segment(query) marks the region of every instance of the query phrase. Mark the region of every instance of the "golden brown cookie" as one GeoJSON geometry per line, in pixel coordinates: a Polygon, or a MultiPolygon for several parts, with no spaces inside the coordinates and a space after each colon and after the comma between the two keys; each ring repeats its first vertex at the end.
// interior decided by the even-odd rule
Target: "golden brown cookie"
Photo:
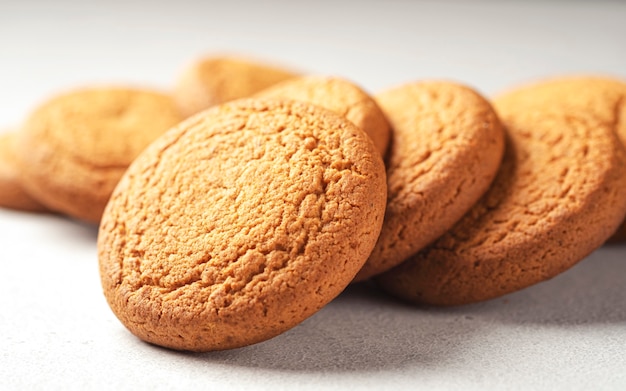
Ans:
{"type": "MultiPolygon", "coordinates": [[[[614,133],[625,113],[624,107],[616,101],[606,103],[611,109],[600,105],[601,97],[583,110],[558,90],[544,90],[540,86],[514,91],[496,100],[495,106],[508,132],[509,137],[502,166],[490,190],[472,210],[450,231],[422,252],[378,278],[380,285],[394,295],[413,302],[441,305],[457,305],[495,298],[550,278],[566,270],[600,246],[618,227],[626,212],[626,152],[614,133]]],[[[577,94],[594,94],[584,89],[577,94]]]]}
{"type": "Polygon", "coordinates": [[[365,91],[355,84],[347,80],[338,77],[322,76],[305,76],[284,81],[261,91],[255,97],[293,99],[315,104],[342,115],[366,132],[373,141],[380,153],[384,156],[389,142],[390,130],[389,124],[381,110],[376,103],[365,91]]]}
{"type": "Polygon", "coordinates": [[[46,208],[29,195],[22,186],[20,178],[21,174],[17,164],[14,149],[15,133],[11,132],[5,132],[0,135],[0,207],[32,212],[41,212],[46,211],[46,208]]]}
{"type": "Polygon", "coordinates": [[[212,56],[196,60],[185,69],[177,81],[174,94],[175,99],[184,115],[190,116],[212,106],[232,100],[250,96],[272,85],[298,75],[293,72],[270,64],[266,64],[257,60],[234,56],[212,56]]]}
{"type": "Polygon", "coordinates": [[[181,120],[181,116],[173,101],[169,96],[152,91],[122,88],[94,88],[75,91],[55,97],[39,107],[30,116],[19,133],[16,142],[16,152],[23,175],[23,183],[28,192],[49,208],[89,222],[98,222],[112,191],[129,164],[149,143],[181,120]]]}
{"type": "MultiPolygon", "coordinates": [[[[571,76],[539,81],[529,85],[520,87],[500,99],[506,99],[508,105],[538,104],[553,99],[559,99],[563,105],[567,105],[568,110],[573,111],[588,110],[600,113],[604,116],[616,115],[615,131],[622,142],[626,147],[626,122],[619,117],[619,113],[626,111],[626,81],[614,78],[591,76],[571,76]],[[535,93],[527,93],[526,90],[533,90],[535,93]]],[[[609,241],[614,243],[626,241],[626,223],[625,221],[609,241]]]]}
{"type": "Polygon", "coordinates": [[[503,152],[504,138],[500,123],[490,104],[482,97],[470,88],[449,82],[417,82],[403,85],[379,94],[375,97],[392,126],[393,134],[387,160],[388,199],[384,225],[373,253],[357,276],[357,280],[363,280],[397,265],[427,245],[445,232],[465,214],[488,188],[498,169],[503,152]]]}
{"type": "Polygon", "coordinates": [[[246,99],[215,107],[189,119],[156,141],[129,167],[107,206],[100,229],[98,244],[101,277],[105,295],[114,313],[129,330],[143,340],[174,349],[204,351],[234,348],[265,340],[286,331],[317,311],[336,296],[348,285],[367,258],[377,238],[383,219],[386,196],[384,163],[369,137],[349,121],[335,113],[304,102],[246,99]]]}

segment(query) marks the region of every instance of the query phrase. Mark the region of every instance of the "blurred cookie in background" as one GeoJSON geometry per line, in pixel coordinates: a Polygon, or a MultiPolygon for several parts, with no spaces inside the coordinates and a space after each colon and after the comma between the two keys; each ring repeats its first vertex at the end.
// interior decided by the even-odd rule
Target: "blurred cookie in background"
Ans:
{"type": "Polygon", "coordinates": [[[215,55],[197,59],[187,66],[183,71],[177,81],[174,91],[175,100],[184,116],[190,116],[212,106],[232,100],[247,97],[254,94],[279,82],[298,76],[298,74],[290,70],[255,59],[231,55],[215,55]]]}
{"type": "Polygon", "coordinates": [[[0,207],[30,212],[44,212],[48,209],[27,193],[21,183],[21,174],[20,169],[16,161],[15,151],[14,150],[16,133],[11,129],[0,133],[0,207]]]}
{"type": "Polygon", "coordinates": [[[33,111],[16,137],[16,158],[22,174],[21,178],[25,189],[48,208],[88,222],[98,223],[111,193],[127,167],[146,146],[163,133],[181,121],[182,117],[171,96],[156,91],[119,87],[100,87],[76,90],[53,97],[33,111]]]}

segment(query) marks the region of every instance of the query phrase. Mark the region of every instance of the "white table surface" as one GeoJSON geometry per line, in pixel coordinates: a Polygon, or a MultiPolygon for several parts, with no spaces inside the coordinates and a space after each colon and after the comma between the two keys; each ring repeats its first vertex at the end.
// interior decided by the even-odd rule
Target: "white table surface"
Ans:
{"type": "MultiPolygon", "coordinates": [[[[458,389],[626,390],[626,246],[603,247],[563,275],[519,292],[484,303],[449,309],[421,308],[400,304],[367,285],[355,285],[318,313],[290,331],[267,342],[232,351],[198,354],[174,352],[142,343],[127,332],[110,311],[101,292],[96,260],[96,228],[57,216],[25,214],[0,209],[0,390],[62,389],[255,389],[264,390],[458,389]]],[[[0,127],[18,124],[37,103],[66,88],[103,83],[131,84],[169,88],[183,65],[200,54],[229,51],[271,60],[309,72],[345,76],[372,92],[400,83],[429,78],[443,78],[465,82],[488,95],[533,78],[574,73],[608,74],[626,78],[626,4],[593,2],[485,1],[442,2],[324,1],[303,3],[271,1],[171,2],[73,1],[0,1],[0,127]]]]}

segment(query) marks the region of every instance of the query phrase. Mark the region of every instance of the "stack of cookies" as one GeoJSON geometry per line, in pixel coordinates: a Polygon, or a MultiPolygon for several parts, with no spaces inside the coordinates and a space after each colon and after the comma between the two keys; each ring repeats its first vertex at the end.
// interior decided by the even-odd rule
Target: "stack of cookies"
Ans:
{"type": "Polygon", "coordinates": [[[459,305],[491,299],[546,280],[569,268],[609,240],[625,241],[626,179],[626,82],[596,77],[559,78],[515,89],[489,101],[468,86],[446,81],[414,81],[371,95],[350,81],[337,77],[308,75],[241,58],[219,56],[198,60],[181,75],[173,93],[118,87],[95,87],[58,95],[32,112],[18,131],[0,136],[0,206],[35,212],[48,211],[99,224],[98,252],[103,290],[112,311],[133,334],[148,342],[178,350],[205,351],[235,348],[266,340],[295,326],[337,297],[349,283],[368,280],[400,299],[418,304],[459,305]]]}

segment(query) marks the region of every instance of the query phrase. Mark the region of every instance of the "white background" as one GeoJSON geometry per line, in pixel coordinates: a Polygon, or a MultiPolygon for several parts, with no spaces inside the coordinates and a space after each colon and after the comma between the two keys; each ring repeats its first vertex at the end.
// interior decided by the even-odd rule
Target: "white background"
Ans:
{"type": "MultiPolygon", "coordinates": [[[[394,301],[367,285],[353,286],[323,310],[289,332],[267,342],[232,351],[198,354],[173,352],[142,343],[127,332],[109,310],[100,289],[95,242],[98,228],[55,216],[0,211],[0,389],[286,389],[430,389],[582,389],[626,390],[626,246],[604,247],[567,272],[549,281],[486,303],[450,309],[412,307],[394,301]]],[[[626,79],[626,4],[617,2],[464,1],[460,2],[320,1],[304,3],[269,1],[173,2],[15,1],[0,0],[0,127],[18,125],[34,106],[58,91],[85,85],[111,83],[170,88],[181,69],[196,56],[218,52],[243,53],[311,73],[333,74],[349,78],[373,93],[400,83],[430,78],[445,78],[469,84],[488,96],[534,78],[575,73],[614,75],[626,79]]]]}

